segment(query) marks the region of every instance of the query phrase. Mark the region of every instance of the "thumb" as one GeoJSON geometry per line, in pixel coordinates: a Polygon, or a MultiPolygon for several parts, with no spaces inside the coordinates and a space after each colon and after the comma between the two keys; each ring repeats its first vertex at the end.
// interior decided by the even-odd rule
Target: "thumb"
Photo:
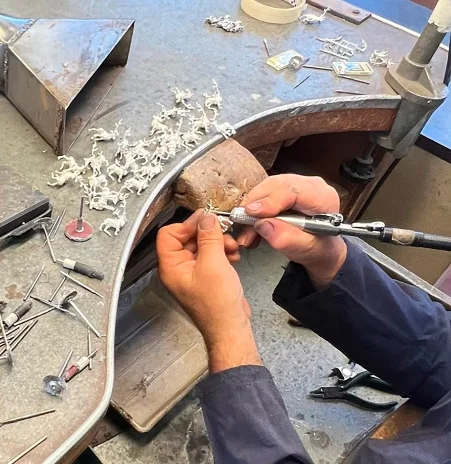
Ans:
{"type": "Polygon", "coordinates": [[[200,218],[198,224],[197,240],[198,252],[198,256],[197,260],[201,262],[208,260],[212,265],[225,257],[224,244],[224,239],[219,222],[215,214],[207,213],[200,218]]]}
{"type": "Polygon", "coordinates": [[[301,254],[309,251],[310,246],[311,248],[312,235],[307,233],[292,225],[276,219],[265,219],[257,221],[255,228],[259,235],[260,235],[275,249],[289,256],[296,254],[301,254]]]}

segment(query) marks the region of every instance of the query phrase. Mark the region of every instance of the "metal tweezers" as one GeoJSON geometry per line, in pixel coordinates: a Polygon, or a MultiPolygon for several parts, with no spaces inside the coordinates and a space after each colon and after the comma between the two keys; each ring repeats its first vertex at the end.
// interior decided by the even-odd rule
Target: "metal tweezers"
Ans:
{"type": "Polygon", "coordinates": [[[328,400],[337,399],[347,401],[363,408],[374,411],[383,411],[391,409],[398,405],[398,401],[394,401],[385,403],[377,403],[366,400],[347,391],[351,388],[357,386],[362,386],[367,379],[372,374],[366,371],[358,374],[354,377],[338,385],[321,387],[310,392],[309,396],[312,398],[328,400]]]}

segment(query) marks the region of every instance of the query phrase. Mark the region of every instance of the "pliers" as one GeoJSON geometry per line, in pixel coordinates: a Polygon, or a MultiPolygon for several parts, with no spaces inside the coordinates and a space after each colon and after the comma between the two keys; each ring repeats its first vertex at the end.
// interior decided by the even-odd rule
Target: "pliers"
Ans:
{"type": "Polygon", "coordinates": [[[383,411],[391,409],[398,405],[397,401],[388,402],[386,403],[375,403],[364,399],[348,392],[349,389],[356,386],[363,385],[363,382],[367,381],[371,375],[368,371],[364,371],[343,382],[334,386],[327,386],[319,388],[310,392],[309,396],[313,398],[327,400],[336,399],[348,401],[358,406],[374,411],[383,411]]]}
{"type": "Polygon", "coordinates": [[[345,385],[351,379],[361,373],[368,373],[368,376],[360,376],[361,380],[359,385],[366,386],[374,389],[380,391],[393,394],[397,394],[391,385],[375,375],[370,373],[358,364],[350,361],[349,363],[343,366],[334,367],[331,374],[329,376],[338,378],[336,385],[345,385]]]}

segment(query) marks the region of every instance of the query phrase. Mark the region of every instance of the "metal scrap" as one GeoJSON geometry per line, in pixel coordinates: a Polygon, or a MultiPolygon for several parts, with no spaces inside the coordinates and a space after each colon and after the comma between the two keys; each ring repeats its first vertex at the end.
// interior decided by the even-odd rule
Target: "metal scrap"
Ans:
{"type": "Polygon", "coordinates": [[[388,55],[388,50],[374,50],[369,59],[369,61],[373,66],[386,67],[392,66],[395,62],[389,58],[388,55]]]}
{"type": "Polygon", "coordinates": [[[329,7],[324,9],[323,13],[321,15],[317,15],[312,13],[305,14],[300,16],[299,20],[305,24],[309,25],[316,24],[323,22],[327,13],[330,9],[329,7]]]}
{"type": "Polygon", "coordinates": [[[244,27],[241,20],[234,21],[230,19],[230,15],[225,15],[216,18],[212,16],[206,18],[204,22],[212,27],[222,29],[227,32],[235,33],[244,32],[244,27]]]}
{"type": "Polygon", "coordinates": [[[341,36],[334,38],[317,38],[317,40],[323,43],[322,47],[319,52],[330,54],[338,57],[346,61],[353,56],[356,52],[363,53],[367,50],[367,44],[365,40],[361,38],[361,43],[359,44],[351,42],[345,39],[341,36]]]}
{"type": "Polygon", "coordinates": [[[122,119],[118,121],[112,130],[101,128],[93,128],[91,155],[79,163],[72,157],[59,157],[62,162],[60,169],[50,174],[55,181],[48,184],[52,186],[61,186],[71,181],[77,184],[83,191],[86,203],[91,210],[110,210],[113,216],[105,219],[100,225],[100,230],[111,236],[117,235],[127,222],[127,197],[131,194],[139,195],[149,186],[152,179],[163,171],[164,163],[184,151],[190,151],[200,144],[202,136],[213,128],[227,138],[235,134],[234,128],[227,122],[221,123],[216,121],[222,106],[222,96],[217,83],[213,78],[213,93],[203,93],[203,106],[199,103],[191,104],[194,95],[190,89],[170,88],[175,100],[173,108],[167,108],[158,102],[161,110],[152,117],[148,136],[135,141],[131,140],[131,127],[127,128],[121,136],[122,119]],[[97,144],[110,141],[116,144],[105,143],[100,152],[97,144]],[[117,183],[117,188],[110,188],[110,182],[117,183]],[[115,146],[113,153],[107,151],[109,146],[115,146]]]}

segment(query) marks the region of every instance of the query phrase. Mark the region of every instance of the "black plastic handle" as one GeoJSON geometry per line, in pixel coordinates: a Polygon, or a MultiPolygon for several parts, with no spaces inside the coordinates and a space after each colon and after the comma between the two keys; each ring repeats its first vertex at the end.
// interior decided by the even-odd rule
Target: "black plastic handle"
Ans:
{"type": "Polygon", "coordinates": [[[380,238],[382,242],[390,243],[405,246],[419,247],[433,249],[448,251],[451,251],[451,237],[433,234],[430,234],[412,230],[386,227],[382,232],[380,238]]]}
{"type": "Polygon", "coordinates": [[[342,397],[343,399],[356,405],[373,411],[382,411],[391,409],[398,405],[398,402],[394,401],[385,403],[376,403],[369,401],[357,396],[347,392],[345,392],[342,397]]]}
{"type": "Polygon", "coordinates": [[[87,276],[91,278],[94,278],[99,280],[103,280],[104,278],[104,274],[100,272],[89,266],[79,262],[77,262],[73,269],[74,271],[87,276]]]}

